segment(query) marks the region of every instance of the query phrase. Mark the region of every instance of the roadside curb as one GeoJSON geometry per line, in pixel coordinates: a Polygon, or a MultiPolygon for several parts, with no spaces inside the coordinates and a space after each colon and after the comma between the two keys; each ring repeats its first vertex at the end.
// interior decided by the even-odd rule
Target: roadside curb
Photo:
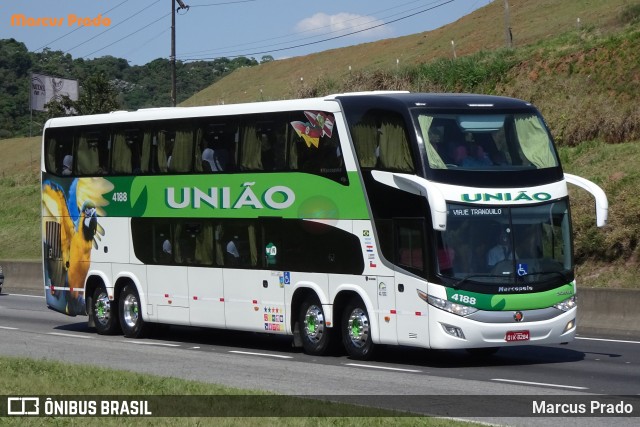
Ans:
{"type": "MultiPolygon", "coordinates": [[[[627,289],[578,288],[578,311],[577,322],[579,335],[594,335],[625,339],[640,339],[640,291],[627,289]]],[[[36,261],[0,261],[5,275],[4,293],[18,293],[25,292],[36,295],[43,295],[42,265],[36,261]]]]}

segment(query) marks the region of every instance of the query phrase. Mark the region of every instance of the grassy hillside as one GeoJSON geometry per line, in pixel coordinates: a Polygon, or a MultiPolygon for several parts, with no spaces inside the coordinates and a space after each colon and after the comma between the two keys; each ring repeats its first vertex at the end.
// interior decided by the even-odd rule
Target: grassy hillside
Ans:
{"type": "MultiPolygon", "coordinates": [[[[319,80],[328,79],[334,80],[346,78],[351,73],[371,72],[376,70],[395,71],[399,59],[399,69],[432,61],[438,58],[453,58],[451,40],[455,41],[456,55],[462,57],[482,50],[489,51],[505,46],[503,1],[495,1],[490,4],[459,20],[433,31],[370,43],[262,64],[257,67],[240,69],[182,103],[183,106],[244,102],[290,98],[297,96],[301,87],[312,85],[319,80]]],[[[542,43],[568,31],[576,29],[578,17],[582,29],[596,28],[599,34],[608,34],[618,30],[623,24],[622,12],[637,1],[624,0],[509,0],[511,26],[515,48],[542,43]]]]}
{"type": "Polygon", "coordinates": [[[0,205],[0,259],[36,259],[40,257],[41,248],[40,239],[40,194],[39,190],[40,150],[40,137],[0,140],[0,205]]]}
{"type": "MultiPolygon", "coordinates": [[[[181,105],[200,105],[321,95],[343,91],[398,88],[419,91],[460,91],[502,94],[532,101],[542,110],[559,145],[565,171],[591,179],[603,187],[610,200],[609,226],[602,230],[595,227],[593,200],[581,190],[571,190],[579,284],[589,286],[640,287],[635,278],[640,272],[639,221],[640,201],[636,195],[640,190],[640,173],[635,159],[640,158],[640,108],[635,101],[640,86],[640,1],[541,0],[537,1],[510,0],[515,49],[504,49],[502,2],[497,1],[454,23],[432,32],[263,64],[257,67],[240,69],[181,105]],[[451,59],[451,39],[456,39],[457,59],[451,59]],[[401,65],[396,69],[395,57],[401,58],[401,65]],[[582,26],[575,26],[578,16],[582,26]]],[[[11,244],[0,245],[0,259],[39,258],[38,145],[38,138],[0,141],[0,199],[0,240],[11,244]]]]}

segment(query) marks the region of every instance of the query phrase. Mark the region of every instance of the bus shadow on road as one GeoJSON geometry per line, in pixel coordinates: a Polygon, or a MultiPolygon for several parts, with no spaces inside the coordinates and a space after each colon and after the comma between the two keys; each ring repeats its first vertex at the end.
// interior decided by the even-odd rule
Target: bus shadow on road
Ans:
{"type": "MultiPolygon", "coordinates": [[[[377,346],[374,357],[369,361],[394,365],[436,368],[510,366],[538,365],[575,362],[583,360],[587,356],[584,352],[575,350],[568,346],[538,346],[529,345],[525,346],[503,347],[494,354],[487,355],[470,353],[464,350],[439,350],[410,347],[377,346]]],[[[289,336],[253,332],[181,326],[154,325],[154,328],[145,339],[166,343],[171,343],[189,346],[211,346],[234,349],[280,353],[317,358],[317,356],[305,356],[301,348],[293,347],[293,338],[289,336]]],[[[70,333],[95,334],[95,330],[87,326],[86,320],[58,326],[53,329],[70,333]]],[[[340,346],[336,346],[326,357],[327,361],[338,359],[350,360],[340,346]]]]}
{"type": "Polygon", "coordinates": [[[475,354],[462,350],[442,350],[407,348],[395,348],[389,347],[378,353],[376,360],[382,362],[425,367],[440,368],[494,366],[516,366],[566,363],[580,361],[585,358],[585,353],[565,346],[516,346],[502,348],[493,354],[475,354]]]}

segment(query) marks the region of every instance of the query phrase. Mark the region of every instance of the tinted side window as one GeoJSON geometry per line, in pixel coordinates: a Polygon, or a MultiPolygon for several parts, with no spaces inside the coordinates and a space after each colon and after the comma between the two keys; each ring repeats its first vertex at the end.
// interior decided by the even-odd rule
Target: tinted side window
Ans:
{"type": "Polygon", "coordinates": [[[409,143],[409,138],[405,122],[402,116],[394,112],[383,110],[368,110],[349,125],[358,160],[361,167],[406,172],[414,172],[415,168],[409,143]]]}
{"type": "Polygon", "coordinates": [[[328,225],[309,221],[297,220],[266,219],[262,220],[176,219],[133,218],[131,222],[135,255],[143,262],[149,264],[212,266],[231,268],[259,268],[291,271],[354,274],[361,274],[365,268],[360,242],[357,237],[347,232],[328,225]]]}

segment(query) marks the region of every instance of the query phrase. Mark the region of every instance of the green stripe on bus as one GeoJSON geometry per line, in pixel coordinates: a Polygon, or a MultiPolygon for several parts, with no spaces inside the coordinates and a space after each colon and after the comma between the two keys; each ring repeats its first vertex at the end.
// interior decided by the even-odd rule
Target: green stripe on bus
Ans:
{"type": "Polygon", "coordinates": [[[350,185],[344,185],[320,176],[301,173],[185,175],[162,176],[114,177],[104,178],[113,184],[113,190],[103,196],[110,203],[104,207],[107,216],[174,217],[255,218],[260,216],[290,218],[321,219],[368,219],[369,215],[357,172],[350,172],[348,176],[350,185]]]}
{"type": "Polygon", "coordinates": [[[452,302],[477,308],[481,310],[499,311],[520,310],[529,310],[547,308],[552,306],[569,298],[574,295],[574,289],[573,284],[567,284],[548,291],[531,293],[513,294],[484,294],[454,289],[455,288],[446,288],[447,295],[447,299],[452,302]],[[475,301],[475,304],[468,303],[468,301],[475,301]]]}

